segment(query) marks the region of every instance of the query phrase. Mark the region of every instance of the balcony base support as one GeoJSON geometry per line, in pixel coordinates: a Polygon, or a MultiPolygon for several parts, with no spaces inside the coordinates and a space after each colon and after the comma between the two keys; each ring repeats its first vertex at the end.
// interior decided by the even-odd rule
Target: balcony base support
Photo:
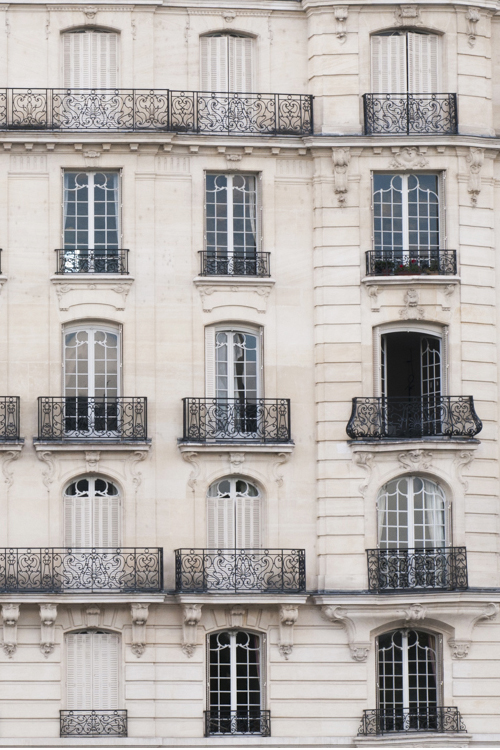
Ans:
{"type": "Polygon", "coordinates": [[[47,602],[40,605],[41,634],[40,635],[40,651],[46,658],[53,652],[55,644],[55,622],[57,615],[57,604],[47,602]]]}
{"type": "Polygon", "coordinates": [[[118,311],[125,310],[126,300],[134,280],[130,275],[116,274],[81,274],[71,273],[52,276],[51,281],[54,286],[60,311],[66,312],[73,306],[85,304],[102,305],[113,308],[118,311]]]}
{"type": "Polygon", "coordinates": [[[287,661],[293,650],[293,629],[298,617],[298,606],[286,604],[279,607],[279,643],[278,647],[280,653],[287,661]]]}
{"type": "Polygon", "coordinates": [[[2,647],[8,658],[12,658],[17,650],[17,624],[20,612],[20,604],[7,603],[2,605],[3,633],[3,640],[2,647]]]}
{"type": "Polygon", "coordinates": [[[145,603],[131,603],[132,629],[132,640],[131,649],[137,658],[141,657],[146,648],[146,627],[149,611],[149,604],[145,603]]]}
{"type": "Polygon", "coordinates": [[[262,314],[267,311],[267,301],[275,283],[274,279],[270,278],[247,277],[241,276],[216,277],[208,276],[206,277],[196,277],[193,281],[199,292],[203,311],[209,313],[216,308],[225,307],[241,307],[253,309],[262,314]]]}
{"type": "Polygon", "coordinates": [[[444,735],[441,733],[425,732],[403,733],[396,732],[393,734],[384,734],[380,736],[370,737],[357,737],[354,742],[354,747],[375,747],[418,748],[464,748],[469,747],[472,737],[471,735],[464,733],[454,733],[448,732],[444,735]]]}
{"type": "Polygon", "coordinates": [[[192,657],[195,651],[197,644],[197,628],[201,618],[203,605],[198,603],[184,604],[182,610],[183,619],[182,624],[182,640],[181,649],[188,658],[192,657]]]}

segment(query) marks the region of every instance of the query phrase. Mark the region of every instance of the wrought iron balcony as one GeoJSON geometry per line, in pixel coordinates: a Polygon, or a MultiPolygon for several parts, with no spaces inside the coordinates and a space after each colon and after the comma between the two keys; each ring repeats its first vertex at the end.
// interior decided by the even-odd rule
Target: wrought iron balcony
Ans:
{"type": "Polygon", "coordinates": [[[16,441],[20,439],[20,398],[11,396],[0,397],[0,442],[16,441]]]}
{"type": "Polygon", "coordinates": [[[443,135],[453,135],[458,133],[457,103],[456,94],[450,93],[421,94],[417,93],[387,94],[376,93],[364,95],[364,115],[365,135],[391,135],[395,134],[422,135],[438,134],[443,135]]]}
{"type": "Polygon", "coordinates": [[[181,593],[229,592],[236,593],[249,592],[274,594],[279,593],[299,593],[305,591],[306,585],[305,562],[305,551],[301,549],[290,550],[256,549],[177,549],[175,553],[176,579],[176,592],[181,593]]]}
{"type": "Polygon", "coordinates": [[[439,250],[413,249],[411,250],[378,250],[366,252],[366,276],[372,276],[439,275],[453,275],[457,273],[456,250],[439,250]]]}
{"type": "Polygon", "coordinates": [[[370,709],[364,711],[361,725],[358,731],[358,735],[365,736],[381,735],[398,732],[420,732],[451,733],[467,732],[457,707],[418,706],[413,708],[402,708],[398,707],[379,709],[370,709]]]}
{"type": "Polygon", "coordinates": [[[0,548],[0,593],[61,593],[78,592],[101,593],[155,592],[163,591],[163,550],[159,548],[26,548],[0,548]]]}
{"type": "Polygon", "coordinates": [[[210,276],[214,275],[227,276],[243,276],[266,277],[270,277],[270,253],[266,252],[248,254],[250,253],[228,255],[227,253],[206,251],[200,251],[200,257],[201,263],[200,276],[210,276]]]}
{"type": "Polygon", "coordinates": [[[18,130],[95,131],[164,131],[199,134],[250,135],[307,135],[313,133],[312,95],[199,92],[161,90],[111,89],[25,89],[9,88],[0,90],[0,129],[18,130]]]}
{"type": "Polygon", "coordinates": [[[73,397],[38,397],[38,441],[97,441],[102,440],[110,442],[143,441],[147,440],[147,398],[139,397],[92,397],[77,396],[73,397]]]}
{"type": "Polygon", "coordinates": [[[290,424],[290,399],[219,399],[183,398],[183,442],[270,443],[287,443],[291,441],[290,424]]]}
{"type": "Polygon", "coordinates": [[[439,548],[409,548],[371,549],[367,550],[368,575],[369,589],[380,592],[409,589],[454,590],[467,589],[468,583],[466,547],[461,547],[439,548]]]}
{"type": "Polygon", "coordinates": [[[269,710],[255,709],[251,708],[247,709],[232,710],[223,708],[213,709],[204,712],[205,722],[205,737],[217,735],[259,735],[265,737],[271,736],[271,716],[269,710]]]}
{"type": "Polygon", "coordinates": [[[404,438],[408,439],[431,438],[472,438],[482,430],[482,424],[475,411],[472,396],[430,396],[426,397],[388,397],[354,398],[352,402],[352,412],[346,430],[351,439],[369,439],[404,438]]]}
{"type": "Polygon", "coordinates": [[[127,737],[127,710],[60,710],[60,737],[127,737]]]}
{"type": "Polygon", "coordinates": [[[57,274],[77,274],[81,273],[110,274],[128,274],[128,249],[97,249],[93,250],[83,249],[57,249],[57,274]]]}

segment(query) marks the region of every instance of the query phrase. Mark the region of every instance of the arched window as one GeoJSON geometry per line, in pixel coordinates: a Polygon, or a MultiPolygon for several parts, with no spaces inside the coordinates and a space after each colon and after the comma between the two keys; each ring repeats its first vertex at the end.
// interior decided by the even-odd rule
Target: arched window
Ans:
{"type": "Polygon", "coordinates": [[[261,352],[260,331],[256,330],[237,328],[208,326],[206,330],[206,397],[215,397],[219,399],[234,399],[240,402],[261,397],[261,352]]]}
{"type": "Polygon", "coordinates": [[[422,398],[431,405],[441,396],[442,390],[441,363],[441,338],[428,333],[405,331],[385,333],[381,337],[381,386],[382,396],[392,398],[422,398]]]}
{"type": "Polygon", "coordinates": [[[412,549],[441,548],[446,546],[446,499],[442,488],[433,481],[417,476],[405,476],[392,480],[382,487],[378,496],[379,544],[381,549],[412,549]]]}
{"type": "Polygon", "coordinates": [[[120,496],[119,491],[115,484],[105,479],[96,477],[87,477],[71,482],[64,494],[64,546],[72,548],[92,548],[115,549],[120,547],[121,542],[120,525],[120,496]]]}
{"type": "Polygon", "coordinates": [[[403,629],[380,635],[378,639],[378,705],[380,716],[380,732],[418,730],[437,730],[440,726],[437,708],[439,704],[439,694],[438,689],[440,681],[436,636],[426,632],[407,629],[403,629]]]}
{"type": "Polygon", "coordinates": [[[253,41],[250,37],[220,33],[201,37],[201,90],[207,92],[252,92],[252,73],[253,41]]]}
{"type": "Polygon", "coordinates": [[[436,93],[440,91],[440,73],[439,36],[425,33],[403,30],[398,30],[371,36],[372,93],[398,94],[409,93],[436,93]]]}
{"type": "Polygon", "coordinates": [[[240,478],[231,477],[223,479],[211,485],[208,492],[207,501],[207,536],[208,548],[213,549],[255,549],[261,547],[261,497],[258,488],[249,482],[240,478]]]}
{"type": "Polygon", "coordinates": [[[261,636],[245,631],[231,630],[208,635],[208,701],[207,734],[266,734],[262,709],[262,684],[263,676],[261,636]]]}
{"type": "Polygon", "coordinates": [[[63,86],[67,89],[103,89],[116,88],[118,84],[118,37],[116,33],[98,30],[78,29],[63,34],[63,86]]]}
{"type": "Polygon", "coordinates": [[[67,659],[66,680],[66,698],[67,708],[71,710],[89,711],[93,710],[110,711],[118,708],[119,694],[118,676],[120,653],[120,639],[117,634],[96,630],[86,630],[75,633],[66,634],[66,655],[67,659]]]}

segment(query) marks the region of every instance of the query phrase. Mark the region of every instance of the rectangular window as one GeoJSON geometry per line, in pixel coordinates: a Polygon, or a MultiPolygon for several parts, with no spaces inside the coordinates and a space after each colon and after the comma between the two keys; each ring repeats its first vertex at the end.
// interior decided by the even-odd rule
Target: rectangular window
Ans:
{"type": "Polygon", "coordinates": [[[63,236],[64,248],[70,250],[84,249],[89,250],[115,250],[119,248],[119,172],[83,172],[65,171],[64,176],[64,207],[63,236]]]}
{"type": "MultiPolygon", "coordinates": [[[[222,266],[233,260],[255,262],[258,245],[257,179],[255,175],[206,174],[206,249],[208,258],[220,261],[222,266]]],[[[221,269],[220,273],[227,273],[227,270],[221,269]]]]}
{"type": "Polygon", "coordinates": [[[392,32],[388,34],[373,35],[371,39],[372,92],[380,94],[400,94],[413,93],[417,94],[436,93],[440,91],[439,36],[421,33],[403,32],[392,32]]]}

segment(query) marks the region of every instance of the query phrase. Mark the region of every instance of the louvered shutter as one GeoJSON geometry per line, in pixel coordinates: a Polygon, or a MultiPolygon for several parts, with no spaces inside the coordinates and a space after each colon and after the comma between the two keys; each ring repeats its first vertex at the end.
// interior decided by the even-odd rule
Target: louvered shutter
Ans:
{"type": "Polygon", "coordinates": [[[388,93],[397,94],[406,93],[407,88],[406,77],[406,37],[398,35],[386,36],[379,36],[373,35],[371,41],[372,93],[388,93]]]}
{"type": "Polygon", "coordinates": [[[202,91],[211,92],[223,92],[228,90],[228,36],[215,36],[213,37],[201,37],[201,85],[202,91]]]}
{"type": "Polygon", "coordinates": [[[85,89],[94,88],[116,88],[118,75],[118,35],[113,33],[89,31],[89,32],[65,34],[63,40],[64,72],[63,79],[65,88],[85,89]]]}
{"type": "Polygon", "coordinates": [[[91,509],[92,505],[90,497],[74,496],[69,496],[64,498],[64,543],[66,547],[77,548],[88,548],[93,546],[92,541],[92,524],[91,509]]]}
{"type": "Polygon", "coordinates": [[[252,40],[249,38],[228,36],[229,62],[229,91],[234,92],[252,92],[252,40]]]}
{"type": "Polygon", "coordinates": [[[120,511],[119,496],[99,496],[95,495],[93,506],[93,546],[101,548],[110,548],[115,549],[120,546],[120,511]]]}
{"type": "Polygon", "coordinates": [[[205,394],[206,398],[215,398],[215,327],[205,327],[205,394]]]}
{"type": "Polygon", "coordinates": [[[89,710],[93,708],[92,701],[92,633],[77,633],[66,635],[66,652],[67,658],[66,681],[67,709],[89,710]]]}
{"type": "Polygon", "coordinates": [[[94,710],[110,710],[118,708],[118,670],[119,648],[119,639],[117,635],[109,633],[92,633],[92,672],[93,680],[92,701],[94,710]]]}
{"type": "Polygon", "coordinates": [[[260,497],[236,497],[236,548],[251,549],[260,548],[261,544],[260,533],[260,497]]]}
{"type": "Polygon", "coordinates": [[[409,32],[407,36],[408,42],[408,89],[410,93],[437,93],[439,90],[439,58],[438,50],[439,44],[439,37],[436,35],[424,34],[415,34],[409,32]]]}
{"type": "Polygon", "coordinates": [[[234,500],[230,497],[207,497],[207,541],[209,549],[221,549],[234,548],[235,544],[234,533],[234,500]]]}

